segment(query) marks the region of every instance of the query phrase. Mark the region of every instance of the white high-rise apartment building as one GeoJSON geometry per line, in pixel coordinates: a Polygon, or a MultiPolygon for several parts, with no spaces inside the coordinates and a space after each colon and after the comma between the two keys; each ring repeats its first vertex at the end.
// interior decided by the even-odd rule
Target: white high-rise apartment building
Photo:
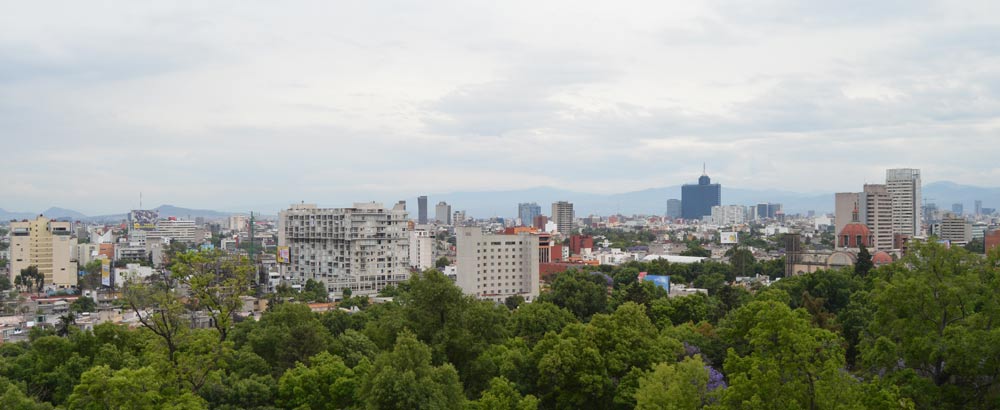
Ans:
{"type": "Polygon", "coordinates": [[[921,185],[920,170],[916,169],[903,168],[901,169],[887,169],[886,174],[886,186],[892,203],[892,229],[894,234],[901,234],[911,237],[920,236],[923,232],[922,222],[921,185]]]}
{"type": "Polygon", "coordinates": [[[34,221],[10,222],[10,246],[9,251],[10,263],[10,279],[12,283],[21,270],[30,266],[35,266],[44,278],[44,285],[59,288],[69,288],[77,285],[77,263],[75,256],[77,249],[77,240],[71,237],[71,223],[54,221],[39,215],[34,221]]]}
{"type": "Polygon", "coordinates": [[[559,201],[552,204],[551,220],[556,224],[556,228],[559,233],[565,236],[573,235],[573,232],[575,215],[572,203],[565,201],[559,201]]]}
{"type": "Polygon", "coordinates": [[[889,250],[893,249],[892,207],[890,196],[886,185],[876,184],[866,184],[863,188],[860,201],[862,205],[860,218],[862,222],[866,224],[874,238],[874,248],[877,250],[889,250]]]}
{"type": "Polygon", "coordinates": [[[410,269],[409,252],[409,235],[407,231],[407,214],[402,204],[397,204],[391,209],[386,209],[379,203],[355,203],[352,208],[319,208],[314,204],[299,204],[281,212],[279,218],[279,246],[289,246],[290,263],[281,266],[281,274],[294,285],[304,285],[308,279],[324,282],[334,297],[341,297],[344,289],[351,289],[354,295],[375,295],[387,285],[399,283],[409,278],[410,269]]]}
{"type": "Polygon", "coordinates": [[[172,241],[176,241],[188,243],[195,243],[198,238],[196,238],[196,231],[197,229],[196,222],[192,220],[182,220],[171,218],[157,221],[155,233],[148,236],[156,236],[162,238],[168,238],[172,241]]]}
{"type": "Polygon", "coordinates": [[[481,299],[503,302],[508,296],[521,295],[527,301],[533,301],[539,294],[539,236],[531,233],[522,233],[509,235],[497,234],[484,234],[480,227],[457,227],[456,231],[457,241],[457,285],[466,293],[481,299]]]}
{"type": "Polygon", "coordinates": [[[436,239],[431,231],[425,230],[414,230],[409,232],[409,261],[411,267],[421,271],[428,269],[434,266],[435,261],[434,256],[435,245],[436,239]]]}
{"type": "Polygon", "coordinates": [[[719,225],[735,225],[744,223],[748,221],[747,214],[747,209],[745,206],[737,205],[727,205],[723,206],[713,206],[711,209],[711,219],[714,224],[719,225]]]}

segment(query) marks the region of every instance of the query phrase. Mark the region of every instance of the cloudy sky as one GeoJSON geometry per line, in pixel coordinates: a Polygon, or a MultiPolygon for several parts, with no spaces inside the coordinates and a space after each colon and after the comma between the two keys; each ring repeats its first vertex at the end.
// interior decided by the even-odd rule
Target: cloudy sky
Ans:
{"type": "Polygon", "coordinates": [[[375,198],[407,198],[418,194],[554,186],[578,191],[608,193],[682,184],[696,179],[705,161],[713,178],[729,186],[809,192],[856,190],[861,183],[881,181],[887,167],[919,167],[926,182],[948,180],[971,185],[996,186],[1000,171],[1000,1],[939,2],[914,0],[766,1],[411,1],[63,2],[7,2],[0,23],[0,208],[29,212],[59,205],[95,215],[135,208],[140,190],[147,203],[231,210],[304,201],[334,206],[375,198]]]}

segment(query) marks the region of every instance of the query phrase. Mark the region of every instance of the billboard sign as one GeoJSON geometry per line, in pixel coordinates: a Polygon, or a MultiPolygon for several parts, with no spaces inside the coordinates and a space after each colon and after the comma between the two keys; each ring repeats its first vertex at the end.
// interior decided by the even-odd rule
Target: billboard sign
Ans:
{"type": "Polygon", "coordinates": [[[721,244],[734,244],[738,243],[738,233],[734,231],[735,232],[720,232],[721,238],[721,244]]]}
{"type": "Polygon", "coordinates": [[[277,263],[290,263],[290,250],[288,246],[277,246],[277,252],[276,259],[277,263]]]}
{"type": "Polygon", "coordinates": [[[132,210],[129,214],[129,230],[143,230],[150,231],[156,229],[156,225],[158,221],[158,211],[154,210],[132,210]]]}
{"type": "Polygon", "coordinates": [[[104,286],[111,286],[111,263],[109,259],[101,259],[101,284],[104,286]]]}
{"type": "Polygon", "coordinates": [[[662,288],[668,292],[670,291],[670,276],[660,275],[650,275],[646,274],[640,276],[640,282],[644,282],[648,281],[653,283],[653,284],[662,288]]]}

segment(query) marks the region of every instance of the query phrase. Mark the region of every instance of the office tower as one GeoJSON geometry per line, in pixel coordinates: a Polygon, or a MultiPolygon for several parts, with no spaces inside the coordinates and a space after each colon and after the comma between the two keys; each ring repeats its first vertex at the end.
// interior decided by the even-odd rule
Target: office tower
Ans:
{"type": "Polygon", "coordinates": [[[975,216],[979,216],[983,215],[983,211],[982,202],[981,200],[975,200],[974,202],[974,206],[975,216]]]}
{"type": "Polygon", "coordinates": [[[455,226],[459,226],[463,225],[466,221],[466,216],[465,211],[455,211],[453,214],[452,218],[452,222],[455,226]]]}
{"type": "Polygon", "coordinates": [[[418,196],[418,224],[427,224],[428,220],[427,219],[427,196],[418,196]]]}
{"type": "Polygon", "coordinates": [[[886,186],[892,202],[892,219],[893,233],[913,237],[920,236],[923,232],[922,228],[921,187],[921,181],[920,170],[916,169],[902,168],[904,169],[890,169],[886,171],[886,186]]]}
{"type": "Polygon", "coordinates": [[[686,184],[682,186],[682,196],[681,200],[682,208],[682,218],[689,220],[699,220],[706,216],[710,216],[712,207],[721,205],[721,184],[712,184],[710,178],[704,173],[699,179],[697,185],[693,184],[686,184]]]}
{"type": "Polygon", "coordinates": [[[963,246],[972,240],[972,224],[964,218],[956,215],[948,214],[941,220],[940,227],[939,239],[950,241],[952,245],[956,245],[963,246]]]}
{"type": "Polygon", "coordinates": [[[682,218],[682,204],[681,200],[677,199],[668,199],[667,204],[667,208],[666,217],[672,219],[682,218]]]}
{"type": "Polygon", "coordinates": [[[35,266],[43,277],[45,286],[52,286],[56,288],[69,288],[77,285],[77,263],[75,256],[77,249],[77,240],[71,237],[71,223],[53,221],[40,215],[34,221],[10,222],[10,229],[9,263],[10,271],[9,277],[12,283],[22,270],[31,266],[35,266]]]}
{"type": "Polygon", "coordinates": [[[457,275],[456,284],[467,294],[474,295],[478,298],[500,302],[511,296],[520,295],[527,301],[533,301],[539,294],[539,236],[528,232],[508,235],[500,234],[484,234],[480,227],[460,227],[456,229],[457,267],[457,275]]]}
{"type": "Polygon", "coordinates": [[[518,217],[522,226],[532,226],[535,217],[541,215],[541,208],[538,204],[533,202],[534,203],[520,203],[518,206],[518,217]]]}
{"type": "Polygon", "coordinates": [[[436,239],[431,231],[423,230],[414,230],[409,232],[409,262],[411,267],[420,271],[428,269],[434,266],[434,257],[435,243],[436,239]]]}
{"type": "Polygon", "coordinates": [[[774,203],[758,203],[755,208],[756,220],[775,219],[781,210],[783,205],[774,203]]]}
{"type": "Polygon", "coordinates": [[[869,228],[874,239],[874,248],[878,250],[893,250],[892,207],[891,199],[886,185],[876,184],[864,184],[861,201],[862,205],[860,220],[869,228]]]}
{"type": "Polygon", "coordinates": [[[288,263],[280,266],[281,273],[295,285],[304,285],[308,279],[320,281],[326,285],[328,291],[339,297],[345,289],[351,289],[354,295],[374,295],[386,286],[404,281],[409,278],[409,236],[407,230],[407,212],[398,204],[391,209],[386,209],[379,203],[355,203],[352,208],[319,208],[314,204],[293,205],[288,209],[280,212],[278,246],[288,246],[290,259],[288,263]]]}
{"type": "Polygon", "coordinates": [[[437,223],[447,225],[452,225],[452,219],[451,206],[445,202],[441,200],[436,206],[435,211],[435,215],[437,223]]]}
{"type": "Polygon", "coordinates": [[[573,233],[575,214],[574,216],[573,204],[566,201],[559,201],[552,204],[552,212],[551,219],[556,225],[559,233],[565,236],[571,235],[573,233]]]}
{"type": "Polygon", "coordinates": [[[961,203],[954,203],[951,208],[952,209],[952,213],[956,215],[963,215],[964,213],[964,205],[961,203]]]}
{"type": "MultiPolygon", "coordinates": [[[[856,210],[864,209],[864,205],[861,202],[862,193],[843,192],[835,194],[835,218],[834,222],[836,238],[836,247],[847,247],[847,244],[843,242],[840,233],[845,227],[852,222],[853,214],[856,210]]],[[[865,220],[861,217],[860,221],[865,220]]]]}

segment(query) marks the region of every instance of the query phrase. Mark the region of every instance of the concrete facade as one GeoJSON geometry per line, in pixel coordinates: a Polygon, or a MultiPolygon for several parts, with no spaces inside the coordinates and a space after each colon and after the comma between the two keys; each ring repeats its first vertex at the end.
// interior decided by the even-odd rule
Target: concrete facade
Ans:
{"type": "Polygon", "coordinates": [[[509,296],[520,295],[528,301],[533,301],[539,294],[539,236],[531,233],[521,233],[509,235],[497,234],[484,234],[480,227],[461,227],[456,229],[457,241],[457,285],[467,294],[474,295],[480,299],[502,302],[509,296]]]}
{"type": "Polygon", "coordinates": [[[78,265],[75,257],[78,251],[76,239],[71,238],[72,223],[53,221],[41,215],[32,221],[10,222],[10,279],[12,283],[21,270],[31,266],[36,266],[44,278],[44,285],[56,288],[67,288],[76,286],[78,277],[78,265]]]}
{"type": "Polygon", "coordinates": [[[386,209],[379,203],[355,203],[352,208],[318,208],[313,204],[294,205],[280,213],[278,229],[279,233],[278,245],[290,247],[290,263],[281,266],[281,274],[294,285],[304,285],[308,278],[323,282],[335,297],[341,296],[344,289],[351,289],[354,295],[375,295],[387,285],[393,285],[408,279],[410,271],[409,250],[409,235],[407,231],[407,214],[402,204],[398,204],[392,209],[386,209]]]}

